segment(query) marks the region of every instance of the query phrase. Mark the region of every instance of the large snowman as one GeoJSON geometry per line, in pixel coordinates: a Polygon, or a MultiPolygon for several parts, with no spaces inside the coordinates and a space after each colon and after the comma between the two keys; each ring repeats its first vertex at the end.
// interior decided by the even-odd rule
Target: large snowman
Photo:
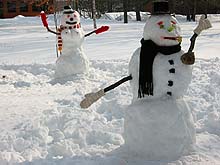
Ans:
{"type": "MultiPolygon", "coordinates": [[[[143,37],[141,41],[141,47],[136,50],[133,54],[129,64],[129,76],[110,86],[95,93],[86,94],[84,99],[80,104],[82,108],[86,108],[101,97],[108,91],[114,88],[125,81],[130,80],[133,96],[133,103],[125,110],[124,135],[125,144],[119,150],[126,158],[141,158],[147,160],[174,160],[183,155],[186,155],[193,151],[195,142],[195,132],[194,123],[190,108],[187,103],[183,98],[183,96],[191,80],[192,74],[192,65],[195,59],[193,52],[184,53],[180,45],[181,41],[180,27],[178,22],[174,16],[170,15],[167,1],[158,1],[153,3],[154,9],[152,15],[148,18],[144,27],[143,37]]],[[[208,28],[211,25],[202,17],[200,24],[194,31],[196,36],[204,29],[208,28]]]]}
{"type": "Polygon", "coordinates": [[[94,33],[98,34],[108,30],[110,28],[107,26],[103,26],[87,34],[85,34],[85,33],[81,26],[80,21],[80,17],[79,13],[71,8],[71,6],[64,6],[63,14],[61,15],[60,26],[57,30],[56,32],[52,30],[48,27],[47,19],[45,13],[41,11],[41,17],[43,24],[47,29],[50,33],[56,34],[57,38],[57,47],[60,54],[56,62],[55,78],[61,78],[77,74],[87,73],[89,68],[89,63],[88,59],[83,50],[82,45],[84,38],[94,33]]]}
{"type": "Polygon", "coordinates": [[[181,57],[184,53],[181,49],[180,45],[181,37],[179,24],[175,18],[169,14],[161,13],[156,12],[155,15],[151,15],[146,22],[144,29],[143,38],[141,42],[142,46],[135,51],[129,63],[129,72],[132,77],[131,86],[133,93],[133,103],[126,112],[124,133],[125,145],[126,151],[133,156],[139,156],[151,160],[161,160],[174,159],[184,154],[188,154],[193,148],[195,141],[195,132],[193,119],[191,114],[191,110],[182,97],[186,90],[189,83],[190,83],[192,74],[192,67],[182,62],[181,57]],[[136,100],[141,97],[143,99],[136,100]]]}

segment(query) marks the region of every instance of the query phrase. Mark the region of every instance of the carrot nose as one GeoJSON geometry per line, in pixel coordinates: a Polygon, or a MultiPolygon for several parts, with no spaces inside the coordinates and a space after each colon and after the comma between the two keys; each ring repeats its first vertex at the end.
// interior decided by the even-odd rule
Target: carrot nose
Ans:
{"type": "Polygon", "coordinates": [[[171,26],[167,28],[168,33],[169,32],[171,32],[176,28],[174,26],[171,26]]]}

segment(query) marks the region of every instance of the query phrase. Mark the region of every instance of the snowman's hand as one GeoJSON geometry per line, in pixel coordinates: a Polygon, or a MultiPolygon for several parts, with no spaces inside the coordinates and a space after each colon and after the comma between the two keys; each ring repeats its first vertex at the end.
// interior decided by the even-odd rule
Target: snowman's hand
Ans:
{"type": "Polygon", "coordinates": [[[99,90],[98,92],[94,93],[90,93],[85,95],[85,98],[81,101],[80,106],[81,108],[85,109],[92,105],[92,104],[98,100],[103,96],[105,95],[105,93],[103,89],[99,90]]]}
{"type": "Polygon", "coordinates": [[[205,15],[202,15],[200,18],[199,23],[195,30],[194,29],[194,33],[196,33],[198,35],[204,30],[211,28],[212,26],[210,22],[206,17],[205,19],[205,15]]]}
{"type": "Polygon", "coordinates": [[[195,62],[195,57],[194,52],[186,52],[188,53],[184,53],[181,57],[181,60],[183,64],[190,65],[194,64],[195,62]]]}
{"type": "Polygon", "coordinates": [[[41,17],[42,22],[44,26],[44,27],[48,27],[47,17],[44,11],[41,11],[40,15],[41,17]]]}

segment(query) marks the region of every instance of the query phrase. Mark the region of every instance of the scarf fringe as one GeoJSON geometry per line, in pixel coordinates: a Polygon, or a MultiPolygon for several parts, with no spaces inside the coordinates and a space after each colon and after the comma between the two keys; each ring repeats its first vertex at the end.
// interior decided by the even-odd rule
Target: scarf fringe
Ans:
{"type": "Polygon", "coordinates": [[[149,95],[147,96],[152,95],[153,95],[153,83],[151,82],[147,82],[144,86],[143,84],[141,85],[140,86],[138,90],[138,98],[141,98],[145,96],[143,95],[149,95]]]}

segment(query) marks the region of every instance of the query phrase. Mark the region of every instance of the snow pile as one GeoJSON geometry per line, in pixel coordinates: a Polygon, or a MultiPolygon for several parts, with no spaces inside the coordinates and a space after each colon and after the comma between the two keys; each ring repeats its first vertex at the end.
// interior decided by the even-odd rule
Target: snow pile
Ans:
{"type": "MultiPolygon", "coordinates": [[[[123,21],[124,19],[124,12],[113,12],[109,13],[105,13],[100,19],[115,20],[119,21],[123,21]]],[[[130,12],[126,13],[128,14],[128,20],[131,21],[135,21],[136,19],[136,13],[134,12],[130,12]]],[[[149,15],[149,13],[147,12],[140,12],[141,18],[141,19],[145,21],[149,15]]]]}
{"type": "Polygon", "coordinates": [[[220,69],[219,65],[220,61],[219,57],[211,60],[198,60],[198,66],[197,64],[194,68],[194,76],[191,86],[190,84],[192,90],[187,91],[191,97],[191,101],[190,99],[191,104],[195,109],[196,117],[198,121],[198,131],[200,132],[206,131],[212,134],[215,134],[219,136],[220,132],[220,111],[219,107],[220,103],[220,94],[219,96],[220,91],[219,87],[220,83],[220,75],[218,71],[220,69]],[[196,100],[200,97],[199,102],[194,102],[195,98],[196,100]]]}
{"type": "MultiPolygon", "coordinates": [[[[104,67],[102,62],[94,62],[89,76],[83,78],[57,79],[53,79],[54,73],[54,68],[49,65],[23,65],[19,66],[7,65],[2,65],[0,71],[0,75],[8,75],[4,78],[1,78],[1,97],[5,98],[1,105],[6,107],[10,104],[19,110],[15,112],[17,120],[12,125],[8,124],[6,128],[1,128],[2,133],[0,137],[1,141],[0,146],[1,163],[32,161],[39,159],[43,159],[65,158],[76,156],[94,156],[108,152],[123,144],[124,141],[121,135],[123,127],[123,112],[115,99],[109,98],[109,103],[104,104],[95,111],[93,110],[83,111],[78,104],[82,96],[81,91],[88,91],[84,88],[83,81],[87,82],[88,86],[91,81],[91,86],[100,86],[93,81],[101,76],[113,82],[113,73],[110,68],[104,67]],[[33,116],[33,120],[28,119],[29,110],[41,115],[33,116]],[[10,101],[13,95],[18,95],[22,92],[22,97],[13,97],[14,101],[10,101]],[[113,105],[118,109],[111,109],[108,104],[113,105]],[[26,115],[21,112],[23,111],[28,112],[26,115]],[[68,94],[63,91],[69,91],[72,91],[68,94]],[[22,123],[18,120],[23,117],[22,123]],[[99,70],[100,66],[105,70],[99,70]],[[35,98],[42,101],[43,102],[36,101],[35,98]],[[7,132],[13,129],[13,133],[7,132]],[[105,111],[101,108],[106,106],[105,111]],[[9,94],[10,90],[13,94],[9,94]],[[34,97],[30,97],[29,93],[34,97]]],[[[114,70],[118,70],[120,73],[125,72],[125,69],[116,69],[124,65],[117,66],[112,62],[107,62],[105,66],[115,66],[114,70]]],[[[5,114],[5,122],[10,121],[13,116],[5,114]]]]}
{"type": "Polygon", "coordinates": [[[128,150],[128,157],[139,157],[143,159],[150,160],[175,160],[182,155],[188,154],[193,151],[192,147],[195,142],[195,135],[194,122],[190,112],[187,104],[182,99],[178,100],[161,100],[160,99],[156,100],[144,101],[145,100],[138,101],[131,105],[126,112],[125,123],[125,130],[124,134],[126,151],[128,150]],[[129,151],[133,151],[130,154],[129,151]]]}
{"type": "Polygon", "coordinates": [[[211,133],[213,134],[220,135],[220,129],[219,124],[220,126],[220,112],[219,112],[216,110],[214,110],[214,111],[207,115],[207,119],[205,119],[206,130],[207,130],[211,133]]]}
{"type": "MultiPolygon", "coordinates": [[[[106,13],[102,15],[100,19],[110,20],[123,21],[124,19],[124,12],[109,12],[111,13],[106,13]]],[[[208,14],[208,19],[212,21],[213,22],[219,22],[220,20],[220,14],[208,14]]],[[[128,21],[136,21],[136,13],[134,12],[128,12],[128,21]]],[[[140,12],[141,18],[142,21],[146,21],[147,19],[151,14],[148,12],[140,12]]],[[[186,16],[181,15],[178,14],[174,16],[176,17],[178,21],[183,22],[187,21],[186,20],[186,16]]],[[[201,15],[196,15],[196,21],[198,21],[200,19],[201,15]]]]}
{"type": "MultiPolygon", "coordinates": [[[[85,111],[80,109],[78,104],[81,99],[82,95],[81,91],[86,92],[94,86],[96,87],[113,82],[120,78],[122,74],[126,72],[127,61],[92,61],[92,69],[89,76],[82,79],[74,78],[64,81],[53,79],[54,70],[53,65],[23,65],[19,66],[7,65],[1,66],[0,75],[7,74],[6,78],[1,80],[1,97],[6,99],[1,103],[1,107],[17,110],[11,116],[4,112],[1,115],[1,122],[8,124],[1,128],[0,152],[1,150],[1,164],[24,162],[24,161],[45,164],[52,162],[58,164],[75,163],[90,164],[104,162],[108,164],[107,162],[123,162],[123,155],[112,153],[110,157],[101,158],[97,155],[108,153],[112,151],[124,143],[122,136],[123,128],[124,109],[129,105],[132,98],[129,88],[129,83],[123,85],[117,90],[115,90],[89,109],[85,111]],[[13,83],[21,81],[29,82],[30,86],[16,87],[13,83]],[[83,89],[85,80],[89,89],[83,89]],[[11,97],[14,95],[19,95],[19,93],[23,95],[22,97],[11,97]],[[101,77],[105,77],[105,80],[99,81],[101,77]],[[35,96],[40,102],[34,99],[35,96]],[[31,92],[31,96],[27,94],[31,92]],[[13,117],[16,113],[16,118],[13,117]]],[[[213,107],[207,105],[212,102],[218,108],[219,100],[219,96],[215,101],[214,97],[205,97],[207,96],[202,85],[206,85],[206,88],[218,95],[220,92],[215,90],[219,84],[214,81],[213,84],[204,84],[200,83],[204,77],[209,78],[219,79],[218,75],[212,75],[200,71],[201,63],[206,65],[201,67],[212,73],[217,73],[220,66],[218,58],[214,60],[198,60],[194,68],[193,83],[190,87],[187,98],[191,105],[195,107],[195,112],[202,120],[198,120],[197,125],[197,139],[196,152],[191,155],[184,157],[173,163],[182,162],[191,164],[192,161],[203,162],[214,160],[212,156],[213,153],[220,155],[220,151],[216,145],[219,143],[220,139],[218,135],[220,127],[217,120],[213,120],[215,128],[215,132],[213,132],[209,124],[207,124],[206,116],[210,115],[213,107]],[[190,93],[194,91],[198,93],[197,98],[195,93],[190,93]],[[202,131],[199,124],[204,126],[202,131]],[[197,74],[197,70],[202,74],[197,74]],[[213,151],[208,150],[213,147],[213,151]],[[211,131],[208,133],[204,132],[211,131]]],[[[138,129],[144,129],[149,127],[164,126],[166,122],[171,124],[172,116],[167,116],[167,110],[159,115],[161,123],[150,123],[152,115],[158,116],[156,111],[150,111],[149,120],[144,121],[140,120],[145,126],[138,129]]],[[[146,163],[143,158],[136,159],[132,160],[128,158],[130,165],[134,162],[139,164],[146,163]]],[[[166,131],[160,130],[161,136],[169,136],[166,131]]],[[[141,138],[132,143],[134,144],[140,142],[141,138]]],[[[145,106],[150,107],[153,102],[150,102],[145,106]]],[[[132,119],[130,124],[139,123],[136,121],[132,122],[132,119]]],[[[155,146],[159,145],[154,138],[155,146]]],[[[181,112],[173,112],[174,116],[181,112]]],[[[143,150],[150,149],[145,146],[143,150]]],[[[179,129],[180,134],[184,129],[179,129]]],[[[219,108],[215,110],[219,113],[219,108]]],[[[146,113],[146,111],[141,111],[141,113],[146,113]]],[[[220,159],[219,155],[215,159],[220,159]]],[[[173,141],[169,142],[171,146],[173,141]]],[[[127,113],[133,117],[131,113],[127,113]]],[[[150,145],[148,142],[144,144],[150,145]]],[[[147,162],[149,164],[154,162],[147,162]]]]}

